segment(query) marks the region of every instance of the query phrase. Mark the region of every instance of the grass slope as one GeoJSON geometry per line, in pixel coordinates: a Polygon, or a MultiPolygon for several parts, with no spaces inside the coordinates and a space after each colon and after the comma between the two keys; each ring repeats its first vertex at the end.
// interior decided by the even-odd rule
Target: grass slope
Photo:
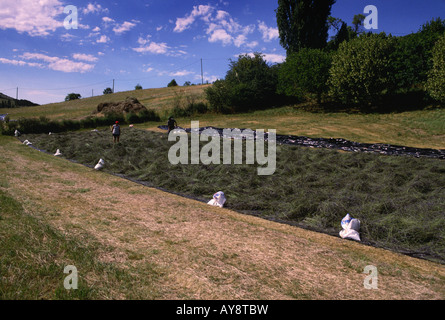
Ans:
{"type": "Polygon", "coordinates": [[[168,151],[174,142],[167,142],[167,134],[124,128],[120,144],[113,145],[109,131],[91,132],[77,132],[52,135],[26,135],[21,138],[32,142],[36,146],[53,154],[59,148],[65,157],[93,167],[101,157],[106,163],[106,171],[127,176],[167,190],[195,197],[203,201],[210,200],[215,192],[223,190],[228,198],[227,206],[232,209],[249,213],[257,213],[264,217],[294,222],[334,234],[338,233],[341,219],[348,213],[362,221],[362,238],[365,242],[403,252],[412,253],[445,262],[445,218],[442,213],[445,200],[445,160],[422,159],[354,153],[342,153],[332,150],[324,150],[283,145],[277,147],[277,169],[272,176],[258,176],[256,165],[171,165],[168,159],[168,151]]]}
{"type": "Polygon", "coordinates": [[[2,243],[6,241],[9,245],[1,247],[2,271],[0,282],[1,299],[32,299],[65,297],[117,299],[136,298],[177,299],[441,299],[445,297],[445,271],[443,265],[401,255],[349,241],[221,209],[149,188],[39,152],[23,145],[12,137],[0,137],[0,186],[2,201],[0,228],[2,243]],[[63,266],[73,264],[79,269],[81,292],[63,292],[63,266]],[[364,269],[368,264],[378,268],[378,290],[366,290],[364,269]]]}

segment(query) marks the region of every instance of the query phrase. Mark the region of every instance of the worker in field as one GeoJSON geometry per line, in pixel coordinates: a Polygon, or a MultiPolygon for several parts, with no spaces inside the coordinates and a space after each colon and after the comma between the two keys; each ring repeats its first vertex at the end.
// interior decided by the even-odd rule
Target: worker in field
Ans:
{"type": "Polygon", "coordinates": [[[111,127],[111,131],[113,136],[113,142],[116,143],[116,142],[119,143],[121,131],[120,130],[119,121],[116,121],[114,125],[111,127]]]}
{"type": "Polygon", "coordinates": [[[173,130],[174,130],[177,125],[177,123],[175,119],[171,116],[172,117],[169,117],[167,125],[168,127],[168,134],[173,130]]]}

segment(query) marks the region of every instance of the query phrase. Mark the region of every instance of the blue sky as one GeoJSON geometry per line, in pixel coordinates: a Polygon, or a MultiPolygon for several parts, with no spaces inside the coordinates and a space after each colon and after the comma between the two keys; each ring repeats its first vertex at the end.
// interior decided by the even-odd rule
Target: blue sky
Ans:
{"type": "MultiPolygon", "coordinates": [[[[205,81],[211,82],[224,77],[228,69],[229,59],[235,60],[239,54],[262,52],[270,63],[280,63],[285,57],[285,52],[279,43],[275,12],[277,0],[236,1],[228,0],[191,0],[175,1],[171,0],[119,1],[69,0],[2,0],[0,7],[0,92],[15,97],[18,86],[19,99],[27,99],[40,104],[63,101],[66,95],[72,92],[79,93],[84,97],[101,94],[106,87],[111,87],[115,79],[115,91],[133,90],[138,82],[144,88],[155,88],[164,87],[174,78],[181,86],[187,81],[201,84],[201,58],[205,81]],[[64,13],[64,7],[75,6],[78,14],[78,29],[66,29],[63,22],[70,12],[64,13]]],[[[375,5],[378,10],[378,28],[375,32],[386,32],[398,36],[418,31],[421,25],[435,17],[445,18],[445,0],[338,0],[332,9],[331,15],[351,24],[354,15],[362,12],[367,5],[375,5]]]]}

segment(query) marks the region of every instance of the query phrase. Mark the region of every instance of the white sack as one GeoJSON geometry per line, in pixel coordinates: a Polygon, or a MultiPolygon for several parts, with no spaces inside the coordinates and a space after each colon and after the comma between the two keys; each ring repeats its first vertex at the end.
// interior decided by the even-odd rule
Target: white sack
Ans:
{"type": "Polygon", "coordinates": [[[224,192],[220,191],[213,195],[213,199],[208,202],[209,205],[217,206],[221,208],[223,207],[225,202],[226,202],[226,198],[225,197],[224,192]]]}
{"type": "Polygon", "coordinates": [[[56,152],[54,155],[55,156],[61,156],[62,154],[58,148],[56,152]]]}
{"type": "Polygon", "coordinates": [[[100,170],[104,167],[105,163],[103,159],[100,159],[98,163],[97,164],[94,169],[99,170],[100,170]]]}
{"type": "Polygon", "coordinates": [[[345,239],[349,239],[359,241],[361,241],[360,236],[358,231],[360,230],[360,220],[353,218],[348,214],[341,220],[341,225],[343,229],[339,234],[341,238],[345,239]]]}

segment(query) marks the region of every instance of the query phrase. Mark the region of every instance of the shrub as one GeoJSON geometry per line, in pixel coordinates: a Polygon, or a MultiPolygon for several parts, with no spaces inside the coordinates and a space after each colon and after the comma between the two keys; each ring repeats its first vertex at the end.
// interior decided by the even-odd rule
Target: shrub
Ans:
{"type": "Polygon", "coordinates": [[[206,98],[210,105],[210,110],[217,113],[229,113],[233,111],[230,105],[230,101],[228,84],[223,80],[216,80],[212,86],[205,89],[206,98]]]}
{"type": "Polygon", "coordinates": [[[76,100],[81,98],[81,95],[76,93],[71,93],[67,95],[65,99],[65,101],[69,101],[76,100]]]}
{"type": "Polygon", "coordinates": [[[445,104],[445,54],[444,56],[445,48],[445,33],[437,42],[433,50],[433,66],[428,75],[428,79],[426,87],[431,97],[440,102],[445,104]]]}
{"type": "Polygon", "coordinates": [[[166,86],[169,87],[173,87],[178,86],[178,85],[175,79],[174,79],[166,86]]]}
{"type": "Polygon", "coordinates": [[[384,34],[366,34],[359,37],[348,42],[343,42],[340,46],[338,51],[334,55],[329,79],[330,93],[337,100],[345,104],[352,104],[364,106],[369,106],[379,101],[383,94],[394,89],[394,84],[391,76],[392,68],[391,53],[394,49],[395,45],[393,36],[388,37],[384,34]]]}
{"type": "Polygon", "coordinates": [[[278,75],[277,68],[268,65],[261,53],[255,53],[253,56],[249,55],[240,55],[237,61],[231,61],[225,80],[219,80],[214,83],[213,87],[206,90],[206,97],[210,104],[212,110],[222,112],[241,112],[260,109],[276,104],[277,100],[276,87],[277,89],[278,75]]]}
{"type": "Polygon", "coordinates": [[[305,48],[296,53],[289,55],[286,60],[280,68],[278,74],[278,86],[277,91],[288,96],[302,98],[312,94],[316,95],[318,103],[319,101],[320,103],[322,95],[328,91],[328,87],[327,82],[329,78],[329,70],[331,66],[331,55],[319,49],[309,49],[305,48]]]}

